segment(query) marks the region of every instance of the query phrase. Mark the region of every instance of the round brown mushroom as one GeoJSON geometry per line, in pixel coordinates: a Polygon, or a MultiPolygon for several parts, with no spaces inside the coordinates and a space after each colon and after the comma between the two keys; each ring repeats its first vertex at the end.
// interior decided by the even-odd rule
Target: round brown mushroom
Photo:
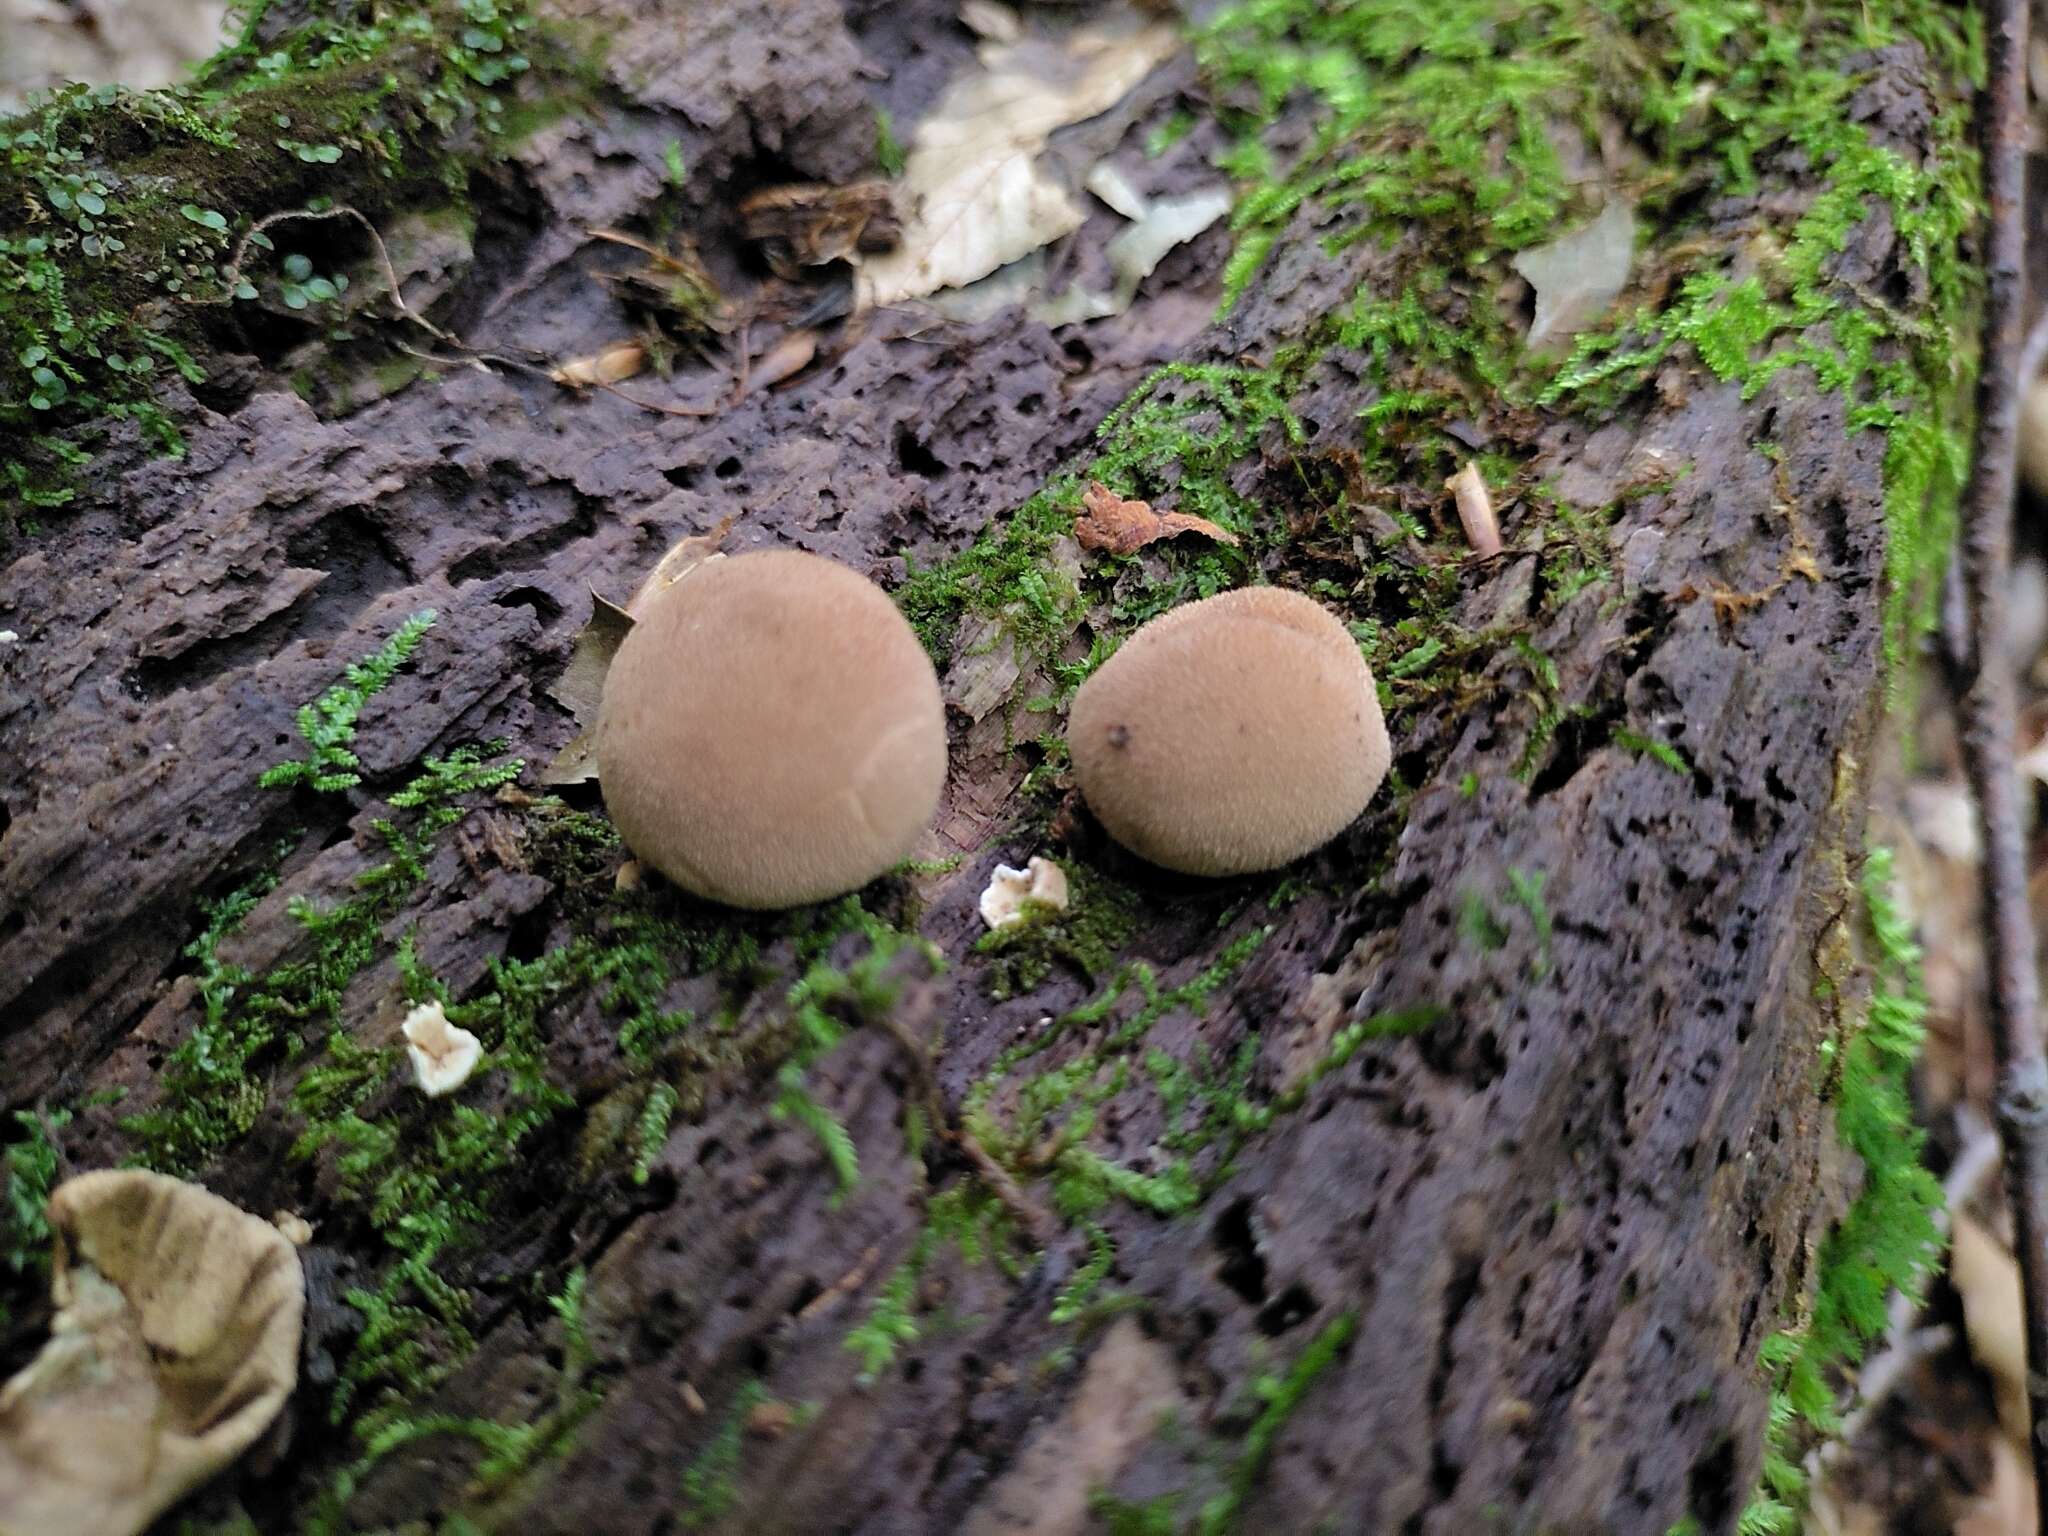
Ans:
{"type": "Polygon", "coordinates": [[[1236,590],[1176,608],[1141,627],[1079,689],[1070,712],[1068,742],[1081,791],[1097,819],[1115,840],[1151,863],[1190,874],[1220,876],[1279,868],[1328,841],[1359,815],[1387,773],[1391,749],[1371,672],[1346,628],[1320,604],[1292,590],[1259,587],[1236,590]]]}
{"type": "Polygon", "coordinates": [[[782,908],[825,899],[862,886],[905,858],[935,810],[946,772],[944,707],[931,663],[907,622],[880,588],[844,566],[800,551],[766,551],[706,562],[648,599],[607,675],[597,731],[598,773],[607,807],[626,845],[684,889],[722,904],[751,909],[782,908]]]}

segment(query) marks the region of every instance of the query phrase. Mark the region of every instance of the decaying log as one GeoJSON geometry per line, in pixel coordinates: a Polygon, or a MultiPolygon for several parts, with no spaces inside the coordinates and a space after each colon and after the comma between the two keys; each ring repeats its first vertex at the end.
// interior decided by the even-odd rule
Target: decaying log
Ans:
{"type": "MultiPolygon", "coordinates": [[[[1030,666],[956,731],[956,774],[931,852],[960,862],[886,887],[950,964],[902,1003],[951,1123],[912,1153],[904,1113],[924,1095],[899,1029],[860,1028],[809,1068],[808,1092],[852,1134],[861,1177],[843,1196],[811,1130],[772,1115],[774,1064],[739,1052],[704,1069],[639,1184],[591,1131],[634,1092],[604,987],[577,989],[540,1012],[548,1075],[572,1099],[489,1198],[487,1229],[438,1267],[468,1302],[473,1351],[408,1412],[525,1424],[563,1413],[564,1333],[543,1300],[582,1267],[589,1352],[573,1432],[483,1489],[473,1437],[425,1434],[361,1471],[332,1529],[393,1529],[463,1507],[488,1528],[577,1531],[1079,1531],[1092,1493],[1227,1501],[1241,1530],[1662,1532],[1686,1515],[1726,1532],[1755,1481],[1764,1408],[1757,1347],[1794,1313],[1843,1181],[1818,1080],[1824,945],[1854,899],[1864,765],[1884,703],[1884,442],[1795,367],[1746,398],[1681,352],[1615,415],[1521,417],[1527,475],[1568,507],[1619,509],[1599,535],[1607,578],[1552,603],[1531,503],[1498,506],[1506,550],[1459,566],[1450,614],[1461,634],[1517,629],[1528,644],[1475,650],[1468,685],[1396,718],[1396,770],[1413,795],[1384,797],[1276,903],[1274,881],[1218,888],[1154,875],[1016,789],[1028,761],[987,747],[1040,730],[1030,666]],[[1154,1049],[1274,1112],[1192,1154],[1201,1196],[1178,1214],[1114,1199],[1003,1266],[928,1237],[932,1199],[973,1177],[960,1118],[1000,1058],[1109,986],[1067,964],[998,1002],[975,903],[993,865],[1057,850],[1135,892],[1135,924],[1117,953],[1182,988],[1232,954],[1213,994],[1157,1016],[1086,1141],[1094,1155],[1140,1174],[1167,1168],[1169,1119],[1139,1057],[1154,1049]],[[847,1340],[896,1282],[919,1332],[868,1378],[847,1340]],[[730,1463],[729,1505],[692,1500],[691,1472],[730,1463]],[[1426,1027],[1361,1043],[1355,1025],[1422,1009],[1426,1027]],[[1114,1249],[1077,1317],[1059,1298],[1114,1249]],[[1265,1377],[1299,1393],[1262,1429],[1265,1377]]],[[[1355,292],[1396,288],[1413,253],[1364,242],[1326,250],[1305,210],[1227,318],[1214,318],[1230,236],[1218,227],[1166,262],[1126,316],[1052,331],[1012,310],[971,325],[848,328],[798,377],[700,420],[655,415],[518,370],[453,367],[354,412],[316,412],[261,355],[189,414],[189,456],[163,461],[122,439],[85,471],[81,500],[1,558],[0,843],[0,1105],[80,1105],[64,1146],[81,1167],[134,1154],[123,1120],[158,1103],[158,1072],[204,1011],[188,950],[214,901],[274,862],[278,877],[219,953],[259,977],[306,943],[292,900],[334,904],[386,853],[373,824],[417,760],[500,737],[531,766],[516,795],[473,799],[342,994],[343,1027],[383,1045],[405,1009],[398,941],[459,1000],[487,991],[492,960],[531,961],[584,932],[621,856],[589,868],[552,856],[534,774],[577,730],[549,695],[596,590],[621,601],[669,544],[736,516],[728,549],[794,544],[884,579],[961,549],[1085,454],[1098,422],[1160,362],[1267,362],[1355,292]],[[342,795],[258,789],[263,769],[300,751],[293,712],[424,608],[439,621],[359,724],[362,787],[342,795]]],[[[871,170],[874,88],[908,123],[972,49],[943,3],[575,1],[612,36],[602,103],[540,127],[474,192],[486,227],[438,320],[482,354],[580,356],[623,333],[593,231],[644,220],[680,142],[703,247],[732,276],[738,198],[769,180],[852,181],[871,170]]],[[[340,1185],[333,1154],[295,1159],[297,1058],[260,1056],[261,1113],[201,1171],[220,1194],[315,1223],[315,1349],[341,1360],[358,1325],[340,1293],[386,1274],[390,1250],[340,1185]]],[[[1270,431],[1239,487],[1279,508],[1346,477],[1344,447],[1375,392],[1356,356],[1331,348],[1294,393],[1299,439],[1270,431]]],[[[202,1498],[287,1530],[363,1450],[328,1425],[327,1374],[304,1372],[292,1447],[202,1498]]],[[[751,1041],[785,1015],[797,943],[771,924],[752,986],[678,967],[665,1001],[751,1041]]],[[[1897,49],[1866,112],[1911,148],[1939,89],[1917,49],[1897,49]]],[[[1266,556],[1265,575],[1299,584],[1342,567],[1353,619],[1377,601],[1352,543],[1266,556]]],[[[1844,281],[1883,292],[1905,262],[1886,218],[1869,217],[1837,258],[1844,281]]],[[[1034,1063],[1053,1066],[1141,1010],[1135,984],[1034,1063]]],[[[1127,122],[1155,121],[1199,83],[1185,60],[1141,87],[1127,122]]],[[[1727,227],[1811,188],[1813,171],[1783,165],[1727,227]]],[[[631,899],[678,926],[709,920],[657,886],[631,899]]],[[[1201,128],[1163,174],[1213,180],[1201,128]]],[[[972,670],[967,625],[947,683],[954,703],[972,670]]],[[[1011,1124],[1019,1082],[1005,1078],[987,1100],[1011,1124]]],[[[1046,1167],[1011,1167],[1049,1205],[1046,1167]]],[[[395,1078],[362,1111],[405,1103],[395,1078]]]]}

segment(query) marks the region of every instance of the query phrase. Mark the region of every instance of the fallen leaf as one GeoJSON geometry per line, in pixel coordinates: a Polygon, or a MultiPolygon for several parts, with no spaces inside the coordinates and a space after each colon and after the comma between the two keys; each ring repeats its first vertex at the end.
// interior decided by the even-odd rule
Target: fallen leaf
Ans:
{"type": "Polygon", "coordinates": [[[664,555],[636,590],[625,609],[629,617],[639,615],[648,601],[656,594],[674,584],[717,553],[736,520],[735,515],[730,514],[706,534],[688,536],[676,542],[664,555]]]}
{"type": "Polygon", "coordinates": [[[195,1185],[139,1169],[84,1173],[58,1186],[48,1202],[48,1222],[56,1236],[50,1286],[57,1312],[42,1351],[0,1388],[0,1530],[130,1536],[249,1449],[276,1418],[296,1384],[306,1287],[297,1251],[278,1229],[195,1185]]]}
{"type": "Polygon", "coordinates": [[[1993,1379],[2000,1420],[2008,1435],[2025,1442],[2028,1412],[2025,1394],[2025,1344],[2021,1286],[2017,1263],[2003,1245],[1971,1217],[1959,1213],[1953,1227],[1950,1266],[1951,1279],[1962,1300],[1966,1332],[1972,1356],[1993,1379]]]}
{"type": "Polygon", "coordinates": [[[1004,43],[1016,43],[1023,34],[1022,19],[1013,8],[996,0],[962,0],[959,13],[961,22],[979,36],[1004,43]]]}
{"type": "Polygon", "coordinates": [[[806,183],[771,186],[751,194],[739,204],[743,238],[758,245],[773,272],[787,280],[801,279],[803,270],[854,257],[858,252],[877,253],[892,249],[902,233],[888,182],[867,181],[846,186],[806,183]]]}
{"type": "Polygon", "coordinates": [[[776,1399],[755,1403],[748,1414],[746,1424],[747,1431],[758,1438],[777,1440],[792,1427],[796,1420],[796,1412],[792,1404],[776,1399]]]}
{"type": "Polygon", "coordinates": [[[747,378],[747,389],[751,391],[770,388],[795,376],[813,361],[817,353],[818,334],[814,329],[804,328],[787,333],[757,361],[753,362],[747,378]]]}
{"type": "Polygon", "coordinates": [[[1145,501],[1122,498],[1098,482],[1091,482],[1083,498],[1083,511],[1074,524],[1075,537],[1083,548],[1109,551],[1114,554],[1128,554],[1157,541],[1190,531],[1228,545],[1237,546],[1240,541],[1235,535],[1206,519],[1176,512],[1157,513],[1145,501]]]}
{"type": "Polygon", "coordinates": [[[1219,188],[1181,198],[1158,200],[1147,205],[1139,218],[1109,241],[1104,253],[1117,280],[1109,292],[1099,293],[1074,285],[1058,296],[1035,306],[1033,316],[1050,325],[1123,314],[1130,306],[1143,282],[1171,250],[1205,231],[1232,208],[1232,198],[1227,189],[1219,188]]]}
{"type": "Polygon", "coordinates": [[[2017,1449],[2001,1438],[1992,1442],[1992,1474],[1989,1486],[1958,1515],[1953,1526],[1954,1536],[2035,1536],[2038,1530],[2032,1472],[2017,1449]]]}
{"type": "Polygon", "coordinates": [[[1587,225],[1546,244],[1523,251],[1514,258],[1512,267],[1534,286],[1536,299],[1535,317],[1526,342],[1533,350],[1567,339],[1600,317],[1627,284],[1633,258],[1635,227],[1632,205],[1620,197],[1610,197],[1600,215],[1587,225]]]}
{"type": "Polygon", "coordinates": [[[549,376],[556,383],[573,388],[586,388],[594,385],[618,383],[636,376],[645,367],[646,351],[638,341],[623,341],[611,344],[596,354],[567,361],[551,371],[549,376]]]}
{"type": "Polygon", "coordinates": [[[1105,159],[1095,165],[1084,180],[1084,186],[1114,211],[1133,222],[1140,221],[1147,215],[1148,203],[1143,194],[1134,187],[1114,161],[1105,159]]]}
{"type": "Polygon", "coordinates": [[[1109,109],[1180,45],[1176,29],[1122,8],[1054,38],[1035,35],[980,44],[981,70],[953,81],[917,129],[905,161],[901,205],[910,208],[898,249],[862,260],[859,292],[864,305],[887,305],[976,281],[1079,227],[1085,215],[1063,183],[1036,165],[1051,133],[1109,109]]]}
{"type": "Polygon", "coordinates": [[[593,614],[574,640],[568,665],[547,691],[575,719],[580,731],[542,771],[539,779],[547,786],[582,784],[597,778],[593,736],[606,678],[621,644],[633,626],[634,614],[655,593],[670,586],[715,554],[736,521],[730,514],[709,532],[684,538],[669,548],[623,608],[592,590],[593,614]]]}

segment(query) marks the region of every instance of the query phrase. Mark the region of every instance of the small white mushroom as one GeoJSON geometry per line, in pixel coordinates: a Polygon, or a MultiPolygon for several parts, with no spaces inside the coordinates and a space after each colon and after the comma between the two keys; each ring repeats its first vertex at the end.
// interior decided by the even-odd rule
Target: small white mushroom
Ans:
{"type": "Polygon", "coordinates": [[[483,1055],[479,1037],[449,1021],[440,1002],[429,1002],[415,1006],[400,1025],[420,1090],[429,1097],[439,1097],[458,1088],[467,1080],[483,1055]]]}
{"type": "Polygon", "coordinates": [[[1000,864],[996,867],[979,901],[980,914],[989,929],[998,929],[1023,920],[1026,903],[1035,903],[1061,911],[1068,907],[1069,895],[1066,873],[1058,864],[1041,856],[1033,856],[1023,870],[1000,864]]]}
{"type": "Polygon", "coordinates": [[[50,1291],[58,1309],[42,1353],[0,1389],[0,1531],[12,1536],[131,1536],[246,1450],[275,1418],[295,1385],[305,1285],[295,1248],[275,1227],[195,1185],[140,1169],[85,1173],[56,1188],[47,1215],[56,1239],[50,1291]]]}

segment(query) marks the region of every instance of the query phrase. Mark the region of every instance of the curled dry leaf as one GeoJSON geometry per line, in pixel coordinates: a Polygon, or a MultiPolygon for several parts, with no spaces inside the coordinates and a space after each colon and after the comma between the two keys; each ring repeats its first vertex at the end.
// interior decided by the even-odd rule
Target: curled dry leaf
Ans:
{"type": "Polygon", "coordinates": [[[1206,519],[1176,512],[1158,513],[1144,501],[1122,498],[1099,482],[1091,482],[1083,496],[1083,509],[1074,526],[1075,537],[1083,548],[1102,550],[1115,554],[1128,554],[1157,541],[1192,531],[1221,543],[1233,546],[1240,544],[1237,536],[1206,519]]]}
{"type": "Polygon", "coordinates": [[[708,560],[716,556],[735,523],[735,516],[730,514],[706,534],[687,536],[672,545],[636,590],[626,606],[626,613],[635,620],[644,613],[646,604],[653,596],[678,582],[708,560]]]}
{"type": "Polygon", "coordinates": [[[192,1184],[139,1169],[86,1173],[57,1187],[47,1213],[56,1241],[50,1291],[58,1309],[44,1350],[0,1390],[0,1532],[130,1536],[240,1455],[272,1423],[295,1384],[304,1305],[304,1277],[293,1245],[277,1228],[192,1184]]]}
{"type": "Polygon", "coordinates": [[[1075,285],[1034,307],[1034,318],[1053,325],[1120,315],[1129,308],[1144,280],[1174,248],[1198,236],[1229,211],[1233,199],[1226,189],[1216,188],[1179,198],[1156,200],[1145,206],[1138,219],[1110,240],[1104,252],[1116,280],[1111,289],[1103,293],[1075,285]]]}
{"type": "Polygon", "coordinates": [[[642,371],[646,362],[645,348],[638,341],[620,341],[609,345],[597,353],[565,362],[550,372],[549,377],[556,383],[573,388],[585,388],[597,385],[618,383],[632,378],[642,371]]]}
{"type": "Polygon", "coordinates": [[[805,328],[788,332],[758,361],[753,363],[747,378],[747,389],[751,391],[773,387],[797,375],[815,359],[818,345],[818,333],[815,329],[805,328]]]}
{"type": "Polygon", "coordinates": [[[1462,529],[1469,544],[1483,558],[1499,553],[1503,547],[1498,523],[1487,486],[1476,465],[1468,462],[1464,468],[1445,482],[1445,488],[1453,494],[1462,529]]]}
{"type": "Polygon", "coordinates": [[[978,51],[982,68],[953,81],[913,135],[902,179],[906,217],[899,247],[861,262],[860,298],[866,305],[886,305],[971,283],[1080,227],[1085,213],[1065,186],[1036,163],[1052,132],[1105,112],[1181,46],[1176,28],[1118,6],[1055,39],[1029,35],[1010,41],[985,40],[978,51]]]}
{"type": "Polygon", "coordinates": [[[654,593],[672,585],[716,553],[736,520],[730,514],[707,533],[684,538],[671,547],[642,582],[627,606],[621,608],[593,590],[593,615],[576,637],[567,667],[547,692],[568,710],[580,733],[541,771],[541,782],[549,787],[589,782],[597,777],[593,733],[606,679],[621,644],[633,626],[634,616],[654,593]]]}
{"type": "Polygon", "coordinates": [[[767,187],[750,195],[738,205],[744,238],[758,245],[772,270],[787,280],[800,279],[804,268],[822,266],[862,254],[892,250],[903,233],[889,184],[878,180],[842,186],[823,184],[791,184],[767,187]]]}

